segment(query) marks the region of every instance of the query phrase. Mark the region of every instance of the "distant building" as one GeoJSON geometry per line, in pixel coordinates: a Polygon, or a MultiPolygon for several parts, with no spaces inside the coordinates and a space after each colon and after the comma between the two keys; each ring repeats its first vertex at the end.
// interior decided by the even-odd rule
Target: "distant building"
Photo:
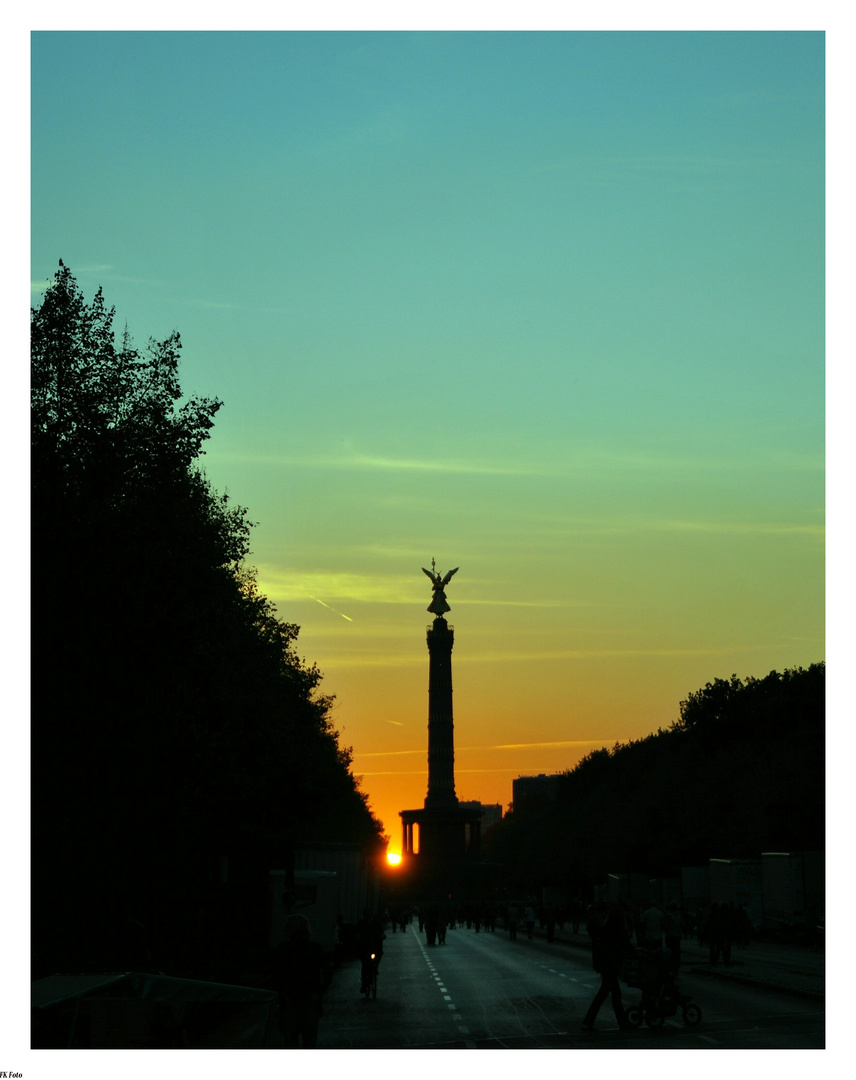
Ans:
{"type": "Polygon", "coordinates": [[[516,811],[523,809],[536,803],[540,804],[553,802],[558,798],[559,785],[563,774],[540,774],[532,776],[521,776],[512,781],[513,801],[513,806],[516,811]]]}
{"type": "Polygon", "coordinates": [[[481,820],[481,828],[483,832],[500,822],[503,816],[503,811],[502,804],[484,804],[478,801],[462,801],[459,805],[466,809],[481,810],[483,813],[481,820]]]}

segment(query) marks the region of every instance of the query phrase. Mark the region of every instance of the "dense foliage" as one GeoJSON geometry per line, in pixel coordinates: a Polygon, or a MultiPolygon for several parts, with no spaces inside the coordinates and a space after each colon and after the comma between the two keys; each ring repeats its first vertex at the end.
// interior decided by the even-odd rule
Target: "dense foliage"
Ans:
{"type": "Polygon", "coordinates": [[[62,265],[32,317],[32,832],[34,972],[128,965],[128,927],[134,926],[162,969],[234,977],[265,933],[259,909],[268,869],[286,864],[290,845],[297,840],[348,841],[377,845],[381,829],[350,771],[350,751],[341,747],[331,721],[331,699],[319,694],[320,674],[294,652],[299,628],[279,619],[246,565],[251,527],[246,511],[213,490],[197,463],[221,402],[203,397],[183,401],[177,373],[181,343],[177,333],[140,351],[126,333],[118,340],[100,289],[87,305],[69,269],[62,265]]]}
{"type": "Polygon", "coordinates": [[[669,727],[639,740],[592,752],[557,780],[554,795],[518,806],[490,836],[491,856],[505,865],[513,881],[533,885],[554,884],[583,890],[605,880],[607,873],[646,873],[652,876],[678,876],[681,867],[703,865],[711,858],[759,858],[762,851],[821,850],[824,845],[825,666],[821,663],[760,678],[716,679],[680,703],[680,718],[669,727]]]}

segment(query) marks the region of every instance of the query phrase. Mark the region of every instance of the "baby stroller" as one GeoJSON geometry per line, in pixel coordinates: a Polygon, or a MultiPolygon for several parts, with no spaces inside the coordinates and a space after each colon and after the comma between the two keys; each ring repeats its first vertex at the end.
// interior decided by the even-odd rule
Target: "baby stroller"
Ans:
{"type": "Polygon", "coordinates": [[[687,1026],[695,1026],[700,1023],[702,1016],[701,1008],[690,1000],[690,996],[681,993],[676,984],[675,976],[670,967],[671,951],[666,949],[652,950],[638,949],[629,955],[620,974],[620,979],[630,987],[642,989],[642,996],[638,1005],[629,1007],[624,1014],[629,1026],[638,1028],[644,1019],[649,1028],[656,1029],[661,1027],[667,1017],[675,1016],[680,1008],[683,1021],[687,1026]]]}

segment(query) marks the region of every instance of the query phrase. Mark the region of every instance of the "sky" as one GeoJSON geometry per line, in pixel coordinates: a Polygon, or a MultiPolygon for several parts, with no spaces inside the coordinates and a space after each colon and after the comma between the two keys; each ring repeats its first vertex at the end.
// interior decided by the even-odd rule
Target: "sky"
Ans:
{"type": "Polygon", "coordinates": [[[569,770],[591,750],[642,737],[679,719],[681,700],[716,678],[756,676],[825,660],[825,36],[818,32],[324,32],[242,33],[36,32],[31,39],[31,304],[63,259],[90,300],[98,285],[138,343],[181,332],[183,390],[224,400],[202,464],[214,487],[249,509],[260,585],[285,620],[299,624],[298,653],[324,673],[323,691],[336,697],[332,718],[393,849],[400,848],[399,810],[422,807],[427,787],[429,582],[421,568],[459,569],[446,593],[452,610],[456,794],[508,806],[516,776],[569,770]]]}

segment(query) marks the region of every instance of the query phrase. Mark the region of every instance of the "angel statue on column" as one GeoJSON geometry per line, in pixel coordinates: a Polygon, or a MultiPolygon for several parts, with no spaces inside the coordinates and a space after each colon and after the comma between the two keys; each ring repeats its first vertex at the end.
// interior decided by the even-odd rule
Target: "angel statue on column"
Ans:
{"type": "Polygon", "coordinates": [[[459,568],[451,569],[443,578],[435,569],[435,560],[432,558],[432,567],[430,571],[423,567],[423,572],[431,579],[433,586],[433,594],[432,601],[426,610],[438,616],[444,615],[450,608],[447,602],[444,590],[451,578],[459,568]]]}

